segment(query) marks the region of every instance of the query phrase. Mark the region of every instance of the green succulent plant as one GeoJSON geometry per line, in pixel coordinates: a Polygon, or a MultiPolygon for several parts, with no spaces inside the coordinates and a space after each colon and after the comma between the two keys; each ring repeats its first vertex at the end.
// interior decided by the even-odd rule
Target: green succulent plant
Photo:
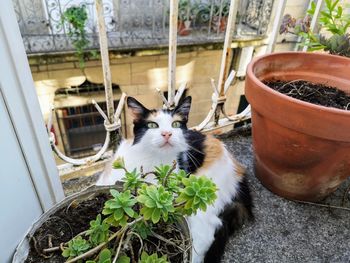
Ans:
{"type": "Polygon", "coordinates": [[[80,255],[87,251],[91,246],[90,245],[88,241],[84,239],[80,236],[79,236],[75,238],[74,238],[68,242],[68,247],[63,250],[62,255],[62,256],[70,259],[80,255]]]}
{"type": "Polygon", "coordinates": [[[154,171],[143,174],[143,171],[139,172],[135,169],[131,172],[127,170],[123,159],[118,159],[113,164],[113,168],[125,170],[123,190],[120,192],[114,189],[110,190],[111,197],[104,204],[102,215],[98,214],[95,220],[90,221],[90,227],[85,233],[89,240],[82,239],[82,234],[66,243],[62,255],[71,259],[89,251],[99,249],[93,252],[94,256],[87,259],[86,263],[129,263],[136,260],[140,263],[164,263],[168,262],[167,256],[155,253],[150,255],[140,249],[137,254],[133,251],[128,254],[124,253],[122,247],[129,247],[133,238],[138,239],[141,244],[151,236],[157,239],[157,227],[173,223],[185,215],[195,214],[199,210],[206,210],[208,205],[213,204],[216,197],[216,187],[212,180],[204,176],[189,175],[183,170],[176,171],[176,163],[155,167],[154,171]],[[158,182],[157,186],[143,182],[148,174],[153,174],[158,182]],[[98,256],[96,255],[100,249],[98,256]]]}
{"type": "Polygon", "coordinates": [[[173,204],[174,197],[171,192],[165,190],[164,186],[159,186],[158,188],[154,185],[150,185],[148,186],[144,184],[139,190],[137,200],[143,206],[140,211],[143,216],[145,220],[151,220],[154,224],[159,222],[161,217],[165,223],[168,219],[168,214],[175,211],[173,204]]]}
{"type": "Polygon", "coordinates": [[[216,187],[214,183],[208,178],[204,176],[197,177],[197,176],[192,175],[188,178],[183,178],[182,181],[185,187],[180,191],[180,195],[176,200],[176,202],[181,203],[185,203],[183,208],[185,213],[186,214],[190,215],[194,213],[199,209],[205,211],[206,211],[208,205],[213,204],[216,198],[216,187]]]}
{"type": "Polygon", "coordinates": [[[90,223],[90,227],[88,231],[87,232],[88,237],[89,235],[89,240],[91,244],[95,246],[108,240],[109,233],[109,229],[110,225],[103,221],[102,222],[101,216],[99,213],[96,218],[96,220],[92,220],[90,223]]]}
{"type": "MultiPolygon", "coordinates": [[[[97,261],[93,260],[89,260],[85,262],[88,263],[112,263],[112,254],[110,250],[106,248],[104,249],[100,252],[98,256],[98,260],[97,261]]],[[[117,263],[121,263],[119,262],[117,261],[117,263]]]]}
{"type": "Polygon", "coordinates": [[[168,263],[166,255],[163,255],[160,257],[159,258],[157,253],[156,253],[149,255],[145,252],[144,251],[141,255],[141,257],[139,263],[168,263]]]}
{"type": "Polygon", "coordinates": [[[137,202],[135,198],[131,194],[130,190],[123,192],[118,192],[117,190],[111,189],[110,192],[113,198],[105,202],[104,208],[102,212],[103,215],[110,215],[104,220],[108,223],[114,226],[125,226],[129,218],[134,218],[138,215],[133,209],[133,207],[137,202]]]}

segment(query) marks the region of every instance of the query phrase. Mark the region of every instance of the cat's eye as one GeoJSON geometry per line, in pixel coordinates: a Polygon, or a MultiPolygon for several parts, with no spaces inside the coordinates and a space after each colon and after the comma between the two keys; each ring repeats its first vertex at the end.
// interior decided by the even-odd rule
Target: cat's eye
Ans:
{"type": "Polygon", "coordinates": [[[148,128],[153,129],[154,129],[159,127],[157,123],[153,122],[148,122],[147,125],[148,128]]]}
{"type": "Polygon", "coordinates": [[[179,121],[175,121],[172,123],[172,127],[175,128],[180,128],[181,126],[181,122],[179,121]]]}

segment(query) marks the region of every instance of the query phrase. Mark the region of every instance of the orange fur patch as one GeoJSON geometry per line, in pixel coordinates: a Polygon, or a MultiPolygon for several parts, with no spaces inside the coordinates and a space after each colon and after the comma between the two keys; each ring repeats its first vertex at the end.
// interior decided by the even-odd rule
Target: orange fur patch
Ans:
{"type": "Polygon", "coordinates": [[[232,155],[231,158],[235,166],[235,170],[236,174],[240,177],[243,177],[245,173],[245,169],[232,155]]]}
{"type": "Polygon", "coordinates": [[[204,150],[205,152],[205,157],[202,167],[204,169],[208,167],[212,164],[219,158],[222,156],[223,152],[223,144],[217,139],[212,136],[208,135],[206,139],[204,144],[205,146],[204,150]]]}
{"type": "MultiPolygon", "coordinates": [[[[224,146],[222,142],[214,137],[210,135],[207,135],[207,138],[204,144],[205,146],[204,150],[205,152],[205,157],[204,161],[200,170],[205,169],[211,165],[219,158],[222,156],[224,150],[224,146]]],[[[231,159],[234,164],[236,173],[238,177],[243,177],[245,173],[245,170],[241,164],[232,156],[231,155],[231,159]]]]}

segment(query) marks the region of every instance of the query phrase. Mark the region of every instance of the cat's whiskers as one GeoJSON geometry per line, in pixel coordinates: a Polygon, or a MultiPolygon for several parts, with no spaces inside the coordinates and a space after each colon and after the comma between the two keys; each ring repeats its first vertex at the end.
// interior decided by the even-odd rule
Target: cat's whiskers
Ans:
{"type": "Polygon", "coordinates": [[[200,167],[200,163],[196,157],[189,151],[185,152],[187,153],[187,155],[193,163],[197,169],[198,168],[200,167]]]}
{"type": "Polygon", "coordinates": [[[198,153],[203,154],[204,156],[205,153],[190,145],[188,145],[189,148],[197,152],[198,153]]]}

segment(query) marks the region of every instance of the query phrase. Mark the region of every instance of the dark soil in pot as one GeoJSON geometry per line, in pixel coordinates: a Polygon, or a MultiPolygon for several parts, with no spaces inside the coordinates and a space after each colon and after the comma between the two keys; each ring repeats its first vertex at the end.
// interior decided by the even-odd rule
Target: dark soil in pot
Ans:
{"type": "MultiPolygon", "coordinates": [[[[44,253],[43,249],[60,246],[61,243],[65,243],[80,233],[88,229],[90,221],[95,219],[97,214],[101,213],[105,201],[110,198],[109,194],[101,193],[88,200],[78,201],[73,201],[67,206],[60,209],[53,214],[37,229],[30,242],[30,248],[26,263],[45,263],[50,262],[60,263],[66,262],[67,259],[61,256],[62,251],[48,252],[44,253]]],[[[150,235],[147,240],[143,240],[143,249],[149,254],[159,252],[168,254],[168,261],[177,263],[184,262],[183,253],[174,246],[150,235]]],[[[175,242],[177,240],[183,240],[184,235],[177,225],[172,225],[163,223],[158,225],[152,230],[166,240],[171,240],[175,242]]],[[[138,238],[132,238],[131,243],[132,251],[123,251],[130,257],[138,257],[141,244],[138,238]]],[[[112,248],[113,242],[110,246],[112,248]]],[[[136,262],[139,261],[135,258],[136,262]]]]}
{"type": "Polygon", "coordinates": [[[72,239],[73,237],[89,228],[89,222],[95,219],[97,214],[102,212],[104,202],[108,199],[107,194],[100,194],[92,199],[78,203],[72,202],[70,206],[60,209],[47,220],[35,233],[30,243],[30,251],[26,263],[57,262],[65,262],[66,260],[61,254],[61,252],[43,254],[42,250],[49,247],[49,239],[53,248],[72,239]]]}
{"type": "Polygon", "coordinates": [[[345,92],[334,87],[327,86],[322,84],[317,84],[302,80],[285,81],[275,80],[268,81],[264,81],[264,84],[277,91],[290,97],[314,104],[323,106],[336,108],[344,110],[350,110],[350,95],[347,95],[345,92]]]}

